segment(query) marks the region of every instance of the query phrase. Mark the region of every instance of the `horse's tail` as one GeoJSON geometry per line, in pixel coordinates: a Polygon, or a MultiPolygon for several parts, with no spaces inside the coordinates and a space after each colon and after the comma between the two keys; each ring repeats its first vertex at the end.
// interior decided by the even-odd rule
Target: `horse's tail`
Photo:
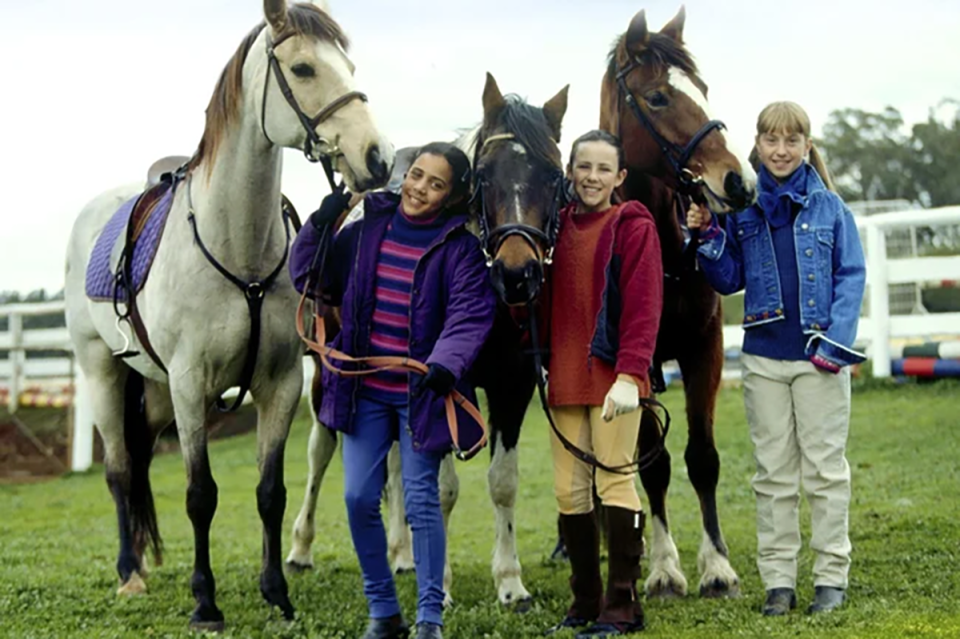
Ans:
{"type": "Polygon", "coordinates": [[[145,386],[143,376],[134,370],[130,370],[126,382],[124,402],[124,433],[125,445],[130,458],[130,485],[128,507],[134,546],[138,552],[144,552],[148,546],[152,547],[156,566],[162,564],[162,541],[159,531],[155,507],[149,477],[149,470],[153,454],[154,439],[147,420],[145,401],[145,386]]]}

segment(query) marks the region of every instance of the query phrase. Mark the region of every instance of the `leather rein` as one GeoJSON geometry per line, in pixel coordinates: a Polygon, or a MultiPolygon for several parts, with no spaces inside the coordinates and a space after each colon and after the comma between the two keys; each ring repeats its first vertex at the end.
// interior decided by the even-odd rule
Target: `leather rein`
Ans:
{"type": "MultiPolygon", "coordinates": [[[[320,279],[327,257],[327,251],[331,241],[332,228],[328,225],[322,229],[318,251],[298,306],[296,317],[297,330],[302,340],[310,350],[317,354],[323,366],[331,372],[339,376],[350,377],[366,376],[385,371],[405,371],[425,375],[429,369],[425,364],[410,357],[387,356],[354,357],[327,345],[325,325],[319,311],[320,305],[314,300],[310,300],[313,306],[313,317],[312,336],[306,329],[304,319],[309,293],[320,279]],[[349,370],[335,366],[330,360],[360,367],[349,370]]],[[[471,459],[488,443],[488,427],[479,409],[458,391],[454,388],[444,399],[446,419],[450,434],[454,456],[463,461],[471,459]],[[459,427],[456,411],[458,405],[481,427],[482,437],[468,450],[464,451],[459,444],[459,427]]]]}

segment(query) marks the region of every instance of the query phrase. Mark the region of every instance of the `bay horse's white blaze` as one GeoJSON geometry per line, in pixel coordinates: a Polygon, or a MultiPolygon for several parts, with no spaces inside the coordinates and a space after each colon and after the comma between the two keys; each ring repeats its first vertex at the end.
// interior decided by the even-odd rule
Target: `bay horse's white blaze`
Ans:
{"type": "MultiPolygon", "coordinates": [[[[212,255],[237,278],[247,281],[262,280],[282,261],[288,241],[280,210],[281,146],[302,148],[307,137],[299,118],[278,90],[275,73],[267,80],[267,39],[276,40],[298,22],[288,21],[294,12],[308,24],[335,22],[305,6],[287,8],[285,0],[264,0],[267,26],[244,42],[229,63],[211,101],[203,142],[191,165],[191,176],[179,185],[149,277],[137,301],[150,342],[169,372],[164,374],[134,337],[130,338],[139,355],[122,361],[111,354],[125,345],[111,303],[91,303],[85,295],[85,270],[92,246],[112,212],[140,190],[137,185],[103,193],[86,206],[75,222],[68,248],[65,292],[68,324],[78,360],[89,383],[95,421],[105,443],[107,475],[121,522],[121,555],[117,568],[129,589],[135,589],[142,547],[129,546],[130,530],[124,530],[130,496],[131,453],[124,444],[124,387],[131,369],[146,378],[147,394],[173,410],[188,478],[187,510],[194,527],[196,553],[192,586],[198,605],[190,621],[195,628],[222,629],[209,560],[209,529],[218,498],[207,455],[206,418],[217,396],[239,383],[252,327],[244,294],[213,267],[197,247],[188,219],[188,191],[200,236],[212,255]]],[[[282,473],[284,444],[302,391],[301,345],[292,322],[298,300],[285,267],[263,298],[260,346],[250,390],[258,413],[258,460],[261,476],[256,498],[264,528],[264,562],[259,585],[266,600],[293,616],[280,563],[280,530],[285,502],[282,473]]],[[[276,45],[276,57],[300,107],[309,117],[354,86],[351,64],[324,26],[316,33],[296,33],[276,45]],[[299,77],[306,67],[313,68],[312,78],[299,77]]],[[[321,138],[336,140],[343,154],[336,161],[351,189],[373,187],[388,171],[393,149],[381,139],[365,103],[354,99],[316,129],[321,138]],[[382,161],[368,167],[372,147],[382,161]]],[[[149,433],[140,433],[151,447],[158,432],[172,421],[167,409],[158,414],[148,406],[149,433]]]]}
{"type": "MultiPolygon", "coordinates": [[[[714,120],[713,109],[710,108],[710,104],[703,92],[690,78],[684,71],[675,67],[671,67],[668,79],[671,86],[691,99],[703,112],[704,117],[708,120],[714,120]]],[[[729,131],[717,130],[710,135],[718,135],[723,142],[723,146],[740,161],[740,173],[745,189],[754,190],[757,186],[757,174],[735,140],[734,136],[728,135],[729,131]]],[[[723,175],[708,170],[703,173],[703,178],[715,193],[723,193],[723,175]]]]}
{"type": "Polygon", "coordinates": [[[681,569],[678,551],[672,537],[658,517],[651,517],[652,541],[650,548],[649,576],[645,582],[645,589],[648,595],[673,595],[684,596],[687,591],[687,581],[681,569]]]}
{"type": "MultiPolygon", "coordinates": [[[[669,67],[668,82],[673,88],[689,97],[702,111],[707,121],[716,119],[706,96],[702,90],[692,81],[687,73],[676,67],[669,67]]],[[[734,136],[728,135],[728,131],[716,130],[710,134],[720,136],[724,147],[739,160],[741,175],[744,187],[750,190],[755,190],[757,182],[757,175],[748,159],[736,143],[734,136]]],[[[714,193],[722,193],[724,189],[722,174],[716,174],[708,170],[702,175],[714,193]]]]}
{"type": "Polygon", "coordinates": [[[499,601],[503,604],[524,603],[532,597],[522,583],[521,570],[516,544],[516,532],[514,520],[514,510],[519,480],[518,461],[518,451],[516,447],[506,450],[502,444],[502,439],[495,440],[491,465],[488,471],[488,488],[495,511],[495,540],[492,570],[499,601]]]}
{"type": "Polygon", "coordinates": [[[708,534],[704,530],[698,557],[698,569],[701,573],[700,586],[701,592],[712,589],[716,583],[730,584],[728,596],[736,597],[739,593],[739,577],[731,565],[728,558],[717,551],[708,534]]]}

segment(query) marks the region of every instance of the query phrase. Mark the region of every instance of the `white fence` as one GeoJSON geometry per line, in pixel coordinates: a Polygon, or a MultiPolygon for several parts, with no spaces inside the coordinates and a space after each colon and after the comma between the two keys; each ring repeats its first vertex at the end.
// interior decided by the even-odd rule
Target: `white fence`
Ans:
{"type": "MultiPolygon", "coordinates": [[[[867,256],[868,316],[861,319],[857,343],[866,350],[873,363],[874,377],[888,377],[891,371],[890,340],[898,338],[960,335],[960,313],[890,315],[889,292],[892,285],[929,281],[960,280],[960,256],[887,258],[887,232],[917,227],[960,226],[960,206],[924,210],[912,210],[859,217],[856,222],[864,235],[867,256]]],[[[14,413],[24,400],[24,390],[31,384],[73,384],[71,468],[84,471],[92,465],[93,420],[81,372],[71,357],[47,359],[27,359],[26,352],[38,350],[62,350],[69,353],[72,349],[66,328],[23,330],[23,317],[64,313],[63,301],[31,304],[0,305],[0,317],[9,317],[9,331],[0,333],[0,350],[10,351],[9,360],[0,360],[0,386],[6,385],[9,410],[14,413]]],[[[738,326],[724,326],[725,348],[738,347],[742,342],[742,329],[738,326]]],[[[305,395],[309,390],[313,366],[311,358],[305,358],[305,395]]]]}

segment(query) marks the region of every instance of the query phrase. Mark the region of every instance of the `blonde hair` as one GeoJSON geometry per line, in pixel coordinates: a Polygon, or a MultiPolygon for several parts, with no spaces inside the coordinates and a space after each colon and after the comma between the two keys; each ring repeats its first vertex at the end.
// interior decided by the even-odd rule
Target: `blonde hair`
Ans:
{"type": "MultiPolygon", "coordinates": [[[[779,101],[768,104],[760,113],[757,120],[757,136],[769,133],[792,133],[800,134],[811,140],[811,128],[809,116],[801,106],[791,101],[779,101]]],[[[823,159],[816,146],[812,142],[808,161],[820,176],[827,189],[835,192],[835,188],[829,172],[823,159]]],[[[750,158],[756,167],[760,161],[755,147],[750,158]]]]}

